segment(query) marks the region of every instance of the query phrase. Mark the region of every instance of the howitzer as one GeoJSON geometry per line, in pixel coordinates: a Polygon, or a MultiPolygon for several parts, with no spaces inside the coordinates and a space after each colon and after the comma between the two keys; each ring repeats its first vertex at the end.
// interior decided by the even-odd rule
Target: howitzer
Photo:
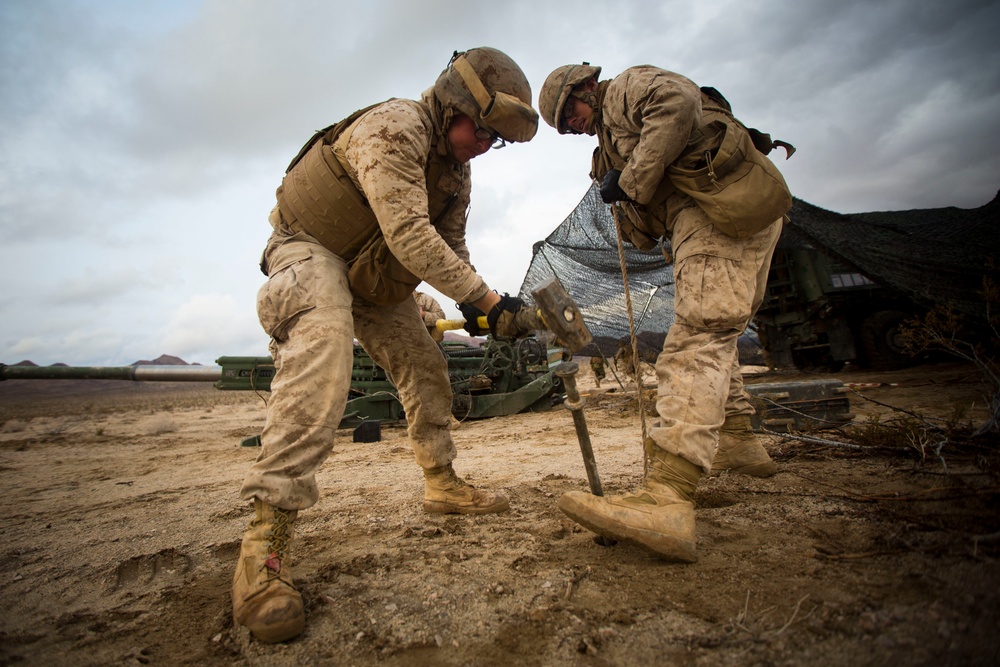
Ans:
{"type": "MultiPolygon", "coordinates": [[[[537,339],[529,337],[516,342],[489,339],[481,348],[460,343],[444,343],[441,348],[447,359],[453,394],[453,414],[460,420],[508,415],[528,410],[546,409],[559,399],[560,381],[553,376],[553,369],[562,361],[564,350],[560,348],[547,348],[537,339]]],[[[215,366],[185,365],[137,365],[120,367],[20,366],[0,365],[0,380],[118,380],[160,382],[211,382],[220,390],[268,391],[276,370],[271,357],[246,357],[225,356],[217,358],[215,366]]],[[[376,364],[360,345],[355,345],[349,400],[339,427],[345,428],[357,426],[362,420],[397,421],[406,419],[395,386],[384,370],[376,364]]]]}
{"type": "MultiPolygon", "coordinates": [[[[489,339],[481,349],[454,342],[443,344],[453,388],[453,415],[462,420],[515,414],[527,410],[541,410],[563,400],[564,383],[555,372],[570,355],[564,347],[546,348],[536,338],[526,338],[514,343],[489,339]]],[[[0,365],[0,380],[117,380],[163,382],[213,382],[217,389],[269,391],[275,370],[271,357],[225,357],[216,359],[217,366],[183,365],[137,365],[121,367],[19,366],[0,365]]],[[[793,382],[750,384],[745,386],[757,411],[750,419],[754,431],[808,430],[847,423],[854,419],[843,381],[830,379],[793,382]]],[[[393,383],[360,346],[355,346],[350,395],[340,427],[354,427],[366,418],[390,422],[405,418],[393,383]]]]}
{"type": "MultiPolygon", "coordinates": [[[[453,392],[453,413],[458,419],[489,417],[517,413],[534,406],[545,405],[545,399],[553,395],[561,383],[551,372],[547,348],[532,335],[515,342],[488,337],[485,346],[443,345],[453,392]]],[[[8,366],[0,364],[0,379],[107,379],[141,381],[213,381],[218,389],[268,390],[275,371],[271,357],[219,357],[216,367],[135,365],[126,367],[8,366]]],[[[391,379],[359,345],[355,345],[350,395],[340,427],[368,419],[386,421],[403,419],[402,407],[391,379]]],[[[556,279],[552,278],[532,292],[537,304],[535,312],[539,327],[550,331],[572,353],[591,343],[591,335],[577,306],[556,279]]],[[[444,328],[459,328],[461,323],[452,322],[444,328]]],[[[564,353],[560,350],[555,356],[561,361],[564,353]]],[[[480,317],[480,327],[486,326],[485,318],[480,317]]]]}

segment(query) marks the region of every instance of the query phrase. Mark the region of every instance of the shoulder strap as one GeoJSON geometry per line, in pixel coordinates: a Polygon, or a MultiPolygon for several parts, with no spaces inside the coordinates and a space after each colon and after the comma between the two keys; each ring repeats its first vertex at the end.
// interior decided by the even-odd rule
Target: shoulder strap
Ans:
{"type": "Polygon", "coordinates": [[[764,155],[768,155],[775,148],[784,148],[786,152],[786,159],[790,158],[795,151],[795,147],[789,143],[781,140],[772,140],[771,135],[753,128],[748,128],[733,115],[731,105],[721,92],[713,87],[700,87],[702,94],[715,104],[703,107],[703,111],[714,111],[723,113],[746,130],[749,134],[755,148],[764,155]]]}
{"type": "Polygon", "coordinates": [[[363,115],[383,102],[379,102],[354,112],[346,118],[336,123],[318,131],[310,138],[293,159],[287,168],[285,173],[289,172],[316,143],[318,141],[323,140],[327,143],[331,143],[341,131],[363,115]]]}

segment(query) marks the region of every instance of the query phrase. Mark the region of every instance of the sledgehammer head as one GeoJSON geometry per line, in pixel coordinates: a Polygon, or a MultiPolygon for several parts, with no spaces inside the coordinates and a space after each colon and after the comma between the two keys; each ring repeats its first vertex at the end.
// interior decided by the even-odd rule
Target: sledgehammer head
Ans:
{"type": "Polygon", "coordinates": [[[589,344],[593,339],[577,306],[559,282],[554,277],[531,292],[546,328],[556,336],[560,343],[574,353],[589,344]]]}

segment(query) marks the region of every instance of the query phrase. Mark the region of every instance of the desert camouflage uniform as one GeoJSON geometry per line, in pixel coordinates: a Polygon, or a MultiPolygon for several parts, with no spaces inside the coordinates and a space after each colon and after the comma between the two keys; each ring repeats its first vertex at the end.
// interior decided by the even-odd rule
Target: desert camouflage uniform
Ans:
{"type": "MultiPolygon", "coordinates": [[[[293,231],[289,217],[276,207],[269,216],[273,231],[266,248],[262,265],[270,277],[258,292],[258,316],[270,338],[270,350],[276,365],[262,438],[262,451],[246,477],[240,494],[245,501],[255,498],[287,510],[302,510],[318,502],[315,473],[332,451],[335,434],[347,400],[353,363],[353,337],[358,340],[375,362],[390,373],[399,390],[417,463],[425,469],[448,465],[456,454],[450,431],[452,394],[445,359],[426,329],[413,298],[394,306],[376,306],[353,296],[348,285],[346,262],[303,231],[293,231]]],[[[420,105],[410,100],[392,100],[378,106],[356,122],[341,155],[349,174],[372,207],[390,249],[405,267],[457,302],[475,302],[490,289],[470,264],[464,235],[471,185],[470,165],[455,162],[451,175],[459,193],[455,203],[433,227],[429,218],[425,168],[436,130],[433,121],[420,105]]],[[[437,150],[445,151],[445,137],[437,137],[437,150]]]]}
{"type": "MultiPolygon", "coordinates": [[[[676,322],[670,328],[655,366],[658,380],[657,421],[649,432],[656,445],[709,471],[718,443],[718,431],[726,416],[755,413],[744,390],[736,343],[763,299],[769,265],[781,230],[780,219],[751,238],[738,240],[719,231],[689,197],[676,192],[651,213],[668,233],[674,257],[676,322]]],[[[627,195],[638,204],[649,203],[664,177],[665,168],[681,154],[691,133],[700,125],[702,98],[698,85],[681,75],[647,65],[627,69],[608,84],[602,104],[602,122],[617,151],[627,162],[618,182],[627,195]]],[[[602,143],[609,140],[598,131],[602,143]]]]}
{"type": "Polygon", "coordinates": [[[596,387],[600,387],[600,382],[606,377],[605,368],[604,357],[599,354],[591,357],[590,360],[590,365],[595,378],[596,387]]]}
{"type": "Polygon", "coordinates": [[[443,333],[437,327],[437,321],[445,318],[444,310],[438,302],[428,294],[418,291],[414,291],[414,299],[421,313],[424,324],[433,339],[437,342],[443,341],[443,333]]]}

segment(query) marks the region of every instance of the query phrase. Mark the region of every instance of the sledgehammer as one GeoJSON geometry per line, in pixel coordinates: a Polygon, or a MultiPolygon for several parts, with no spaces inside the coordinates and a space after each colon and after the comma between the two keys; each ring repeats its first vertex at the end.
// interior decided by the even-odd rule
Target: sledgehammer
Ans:
{"type": "MultiPolygon", "coordinates": [[[[553,333],[561,344],[567,348],[571,353],[580,350],[592,341],[592,336],[583,319],[582,315],[570,296],[555,278],[551,278],[532,292],[536,305],[537,328],[547,330],[553,333]]],[[[437,329],[442,332],[464,328],[465,320],[437,320],[436,325],[437,329]]],[[[489,330],[486,316],[480,316],[477,321],[480,330],[489,330]]]]}
{"type": "MultiPolygon", "coordinates": [[[[571,410],[587,474],[591,492],[595,496],[603,496],[602,487],[597,468],[583,410],[585,401],[580,395],[577,389],[575,378],[579,368],[576,362],[564,362],[559,365],[555,371],[555,375],[561,378],[566,392],[566,405],[571,410]]],[[[616,545],[616,540],[605,536],[597,535],[594,542],[603,546],[612,546],[616,545]]]]}

